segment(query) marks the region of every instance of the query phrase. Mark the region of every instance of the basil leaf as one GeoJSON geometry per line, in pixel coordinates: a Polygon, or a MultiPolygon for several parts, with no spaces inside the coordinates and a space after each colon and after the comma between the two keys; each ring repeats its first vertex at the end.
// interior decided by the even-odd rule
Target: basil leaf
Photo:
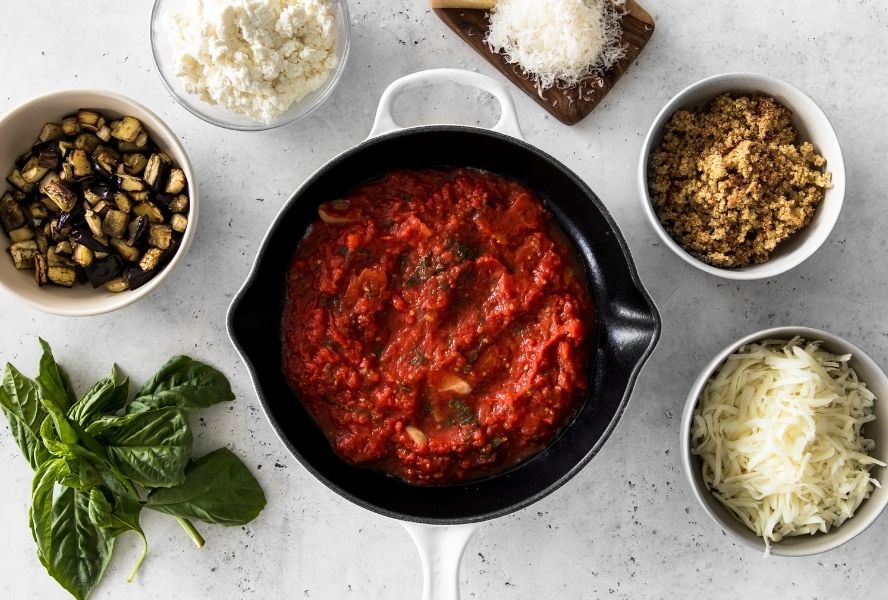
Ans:
{"type": "Polygon", "coordinates": [[[67,475],[67,467],[63,459],[51,459],[42,463],[36,472],[32,482],[32,504],[29,510],[29,523],[38,551],[38,556],[43,564],[47,565],[46,559],[48,555],[51,544],[53,491],[56,483],[67,475]]]}
{"type": "Polygon", "coordinates": [[[245,524],[257,517],[266,504],[266,498],[257,480],[239,458],[226,448],[221,448],[191,463],[186,470],[185,482],[177,487],[153,490],[149,495],[145,506],[150,509],[175,516],[232,526],[245,524]]]}
{"type": "Polygon", "coordinates": [[[181,484],[185,478],[184,470],[190,456],[193,438],[185,412],[175,408],[165,408],[119,417],[101,417],[87,428],[87,434],[98,436],[105,447],[108,457],[124,476],[146,487],[169,487],[181,484]]]}
{"type": "Polygon", "coordinates": [[[94,416],[103,413],[114,413],[124,408],[128,399],[129,379],[123,375],[118,366],[114,363],[110,377],[98,381],[86,394],[72,406],[68,412],[68,417],[83,426],[87,425],[94,416]]]}
{"type": "Polygon", "coordinates": [[[7,364],[3,375],[2,386],[0,390],[0,407],[7,419],[10,431],[14,439],[34,471],[49,458],[49,454],[41,440],[39,433],[41,425],[48,415],[40,402],[37,383],[22,375],[12,364],[7,364]]]}
{"type": "Polygon", "coordinates": [[[57,497],[52,508],[52,523],[50,544],[44,557],[47,570],[56,580],[78,600],[87,599],[104,574],[113,552],[114,536],[93,524],[89,517],[89,506],[90,494],[65,487],[57,497]]]}
{"type": "Polygon", "coordinates": [[[67,411],[76,401],[76,397],[67,375],[60,365],[55,361],[49,344],[40,337],[39,341],[43,351],[39,364],[38,373],[36,380],[40,390],[41,397],[44,402],[48,401],[56,405],[63,411],[67,411]]]}
{"type": "Polygon", "coordinates": [[[130,414],[147,410],[172,406],[188,411],[206,407],[234,399],[229,383],[222,373],[210,366],[182,355],[170,359],[144,386],[127,408],[126,412],[130,414]]]}

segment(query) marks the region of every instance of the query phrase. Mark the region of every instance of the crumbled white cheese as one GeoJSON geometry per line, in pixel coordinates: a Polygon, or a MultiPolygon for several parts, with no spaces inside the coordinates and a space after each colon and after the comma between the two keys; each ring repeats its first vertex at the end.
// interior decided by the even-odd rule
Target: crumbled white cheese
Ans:
{"type": "Polygon", "coordinates": [[[337,63],[336,49],[337,39],[335,12],[327,0],[198,0],[184,3],[188,7],[170,19],[173,36],[175,73],[181,80],[186,91],[211,104],[217,104],[256,121],[268,122],[323,85],[337,63]]]}

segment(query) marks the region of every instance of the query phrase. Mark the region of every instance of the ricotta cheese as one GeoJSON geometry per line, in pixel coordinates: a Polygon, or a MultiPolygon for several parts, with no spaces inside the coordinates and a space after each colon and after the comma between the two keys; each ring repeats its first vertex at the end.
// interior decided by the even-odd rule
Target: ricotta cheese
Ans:
{"type": "Polygon", "coordinates": [[[268,122],[323,85],[337,64],[336,47],[337,43],[336,18],[333,7],[325,0],[197,0],[186,3],[187,9],[172,16],[170,23],[174,49],[174,68],[186,91],[213,105],[220,105],[236,113],[257,121],[268,122]]]}

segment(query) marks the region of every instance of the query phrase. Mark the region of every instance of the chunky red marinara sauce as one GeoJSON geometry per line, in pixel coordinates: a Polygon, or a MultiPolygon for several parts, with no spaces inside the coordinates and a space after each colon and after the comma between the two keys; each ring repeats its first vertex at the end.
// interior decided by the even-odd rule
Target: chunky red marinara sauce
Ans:
{"type": "Polygon", "coordinates": [[[522,184],[478,170],[395,171],[319,208],[320,217],[300,243],[289,267],[283,329],[284,373],[339,455],[352,463],[371,466],[414,483],[445,484],[491,474],[511,466],[543,448],[574,413],[587,385],[587,358],[596,320],[592,302],[575,269],[572,256],[542,203],[522,184]]]}

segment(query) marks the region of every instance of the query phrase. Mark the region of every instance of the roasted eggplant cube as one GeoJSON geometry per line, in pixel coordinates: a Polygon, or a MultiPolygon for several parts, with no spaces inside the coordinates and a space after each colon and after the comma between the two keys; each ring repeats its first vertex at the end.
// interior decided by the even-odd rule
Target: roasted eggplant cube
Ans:
{"type": "Polygon", "coordinates": [[[187,195],[183,194],[179,194],[172,199],[169,204],[168,208],[171,213],[178,214],[182,214],[188,211],[189,200],[187,195]]]}
{"type": "Polygon", "coordinates": [[[109,282],[122,273],[124,267],[124,263],[118,255],[114,254],[103,258],[97,258],[89,265],[84,267],[84,272],[94,289],[109,282]]]}
{"type": "Polygon", "coordinates": [[[26,181],[23,177],[19,169],[14,169],[7,177],[8,182],[17,189],[25,193],[29,193],[33,190],[34,186],[33,184],[26,181]]]}
{"type": "Polygon", "coordinates": [[[149,234],[148,241],[150,246],[158,249],[165,250],[170,247],[172,240],[172,230],[169,225],[159,224],[151,224],[149,230],[149,234]]]}
{"type": "Polygon", "coordinates": [[[28,183],[32,184],[36,183],[42,179],[51,168],[41,166],[39,156],[32,156],[22,167],[20,171],[22,179],[28,183]]]}
{"type": "Polygon", "coordinates": [[[129,287],[132,290],[139,288],[153,278],[157,274],[158,270],[153,270],[147,272],[138,267],[131,267],[125,271],[125,277],[129,287]]]}
{"type": "Polygon", "coordinates": [[[181,214],[172,214],[170,221],[170,225],[173,230],[177,232],[182,233],[186,230],[188,222],[188,218],[181,214]]]}
{"type": "Polygon", "coordinates": [[[83,268],[92,264],[95,258],[93,250],[92,250],[86,246],[78,244],[72,244],[73,248],[72,260],[83,268]]]}
{"type": "Polygon", "coordinates": [[[14,196],[7,192],[0,199],[0,223],[7,232],[20,228],[26,224],[26,216],[20,205],[16,202],[14,196]]]}
{"type": "Polygon", "coordinates": [[[114,238],[122,238],[127,232],[127,228],[129,221],[127,214],[117,210],[108,210],[105,215],[102,225],[102,232],[114,238]]]}
{"type": "Polygon", "coordinates": [[[154,270],[158,265],[164,253],[160,248],[149,248],[142,257],[139,263],[139,267],[146,272],[154,270]]]}
{"type": "Polygon", "coordinates": [[[111,239],[110,244],[119,255],[126,261],[132,263],[138,262],[141,256],[141,251],[137,248],[129,245],[124,241],[120,239],[111,239]]]}
{"type": "Polygon", "coordinates": [[[70,255],[73,251],[69,241],[62,241],[54,246],[50,247],[47,253],[47,258],[49,266],[64,266],[73,267],[74,263],[63,255],[70,255]]]}
{"type": "Polygon", "coordinates": [[[48,250],[49,243],[48,242],[48,238],[44,231],[38,229],[35,233],[35,240],[37,244],[40,254],[45,254],[48,250]]]}
{"type": "Polygon", "coordinates": [[[130,116],[125,116],[120,121],[116,122],[110,134],[116,139],[127,142],[135,142],[142,131],[142,123],[137,119],[130,116]]]}
{"type": "Polygon", "coordinates": [[[138,177],[124,174],[117,175],[119,188],[124,191],[131,192],[137,192],[144,189],[144,182],[138,177]]]}
{"type": "Polygon", "coordinates": [[[50,282],[63,287],[72,287],[77,280],[77,273],[75,269],[71,267],[59,266],[49,266],[47,272],[47,276],[50,282]]]}
{"type": "Polygon", "coordinates": [[[148,159],[143,154],[137,153],[129,153],[123,155],[123,163],[127,173],[131,175],[138,175],[142,173],[147,164],[148,159]]]}
{"type": "Polygon", "coordinates": [[[19,270],[24,270],[34,268],[34,258],[38,253],[38,247],[36,242],[32,240],[28,240],[12,244],[8,249],[13,261],[15,268],[19,270]]]}
{"type": "Polygon", "coordinates": [[[63,134],[67,136],[71,136],[76,135],[81,130],[77,121],[76,116],[70,116],[65,118],[64,118],[61,125],[63,134]]]}
{"type": "Polygon", "coordinates": [[[126,193],[118,191],[113,194],[113,199],[117,207],[117,210],[124,213],[131,213],[133,203],[131,199],[126,193]]]}
{"type": "Polygon", "coordinates": [[[9,232],[10,241],[14,244],[20,242],[34,239],[34,230],[29,226],[25,226],[18,229],[13,230],[9,232]]]}
{"type": "Polygon", "coordinates": [[[61,181],[57,174],[53,172],[49,172],[41,181],[39,187],[39,191],[49,197],[58,207],[61,211],[66,212],[71,211],[74,207],[77,201],[77,195],[65,183],[61,181]]]}
{"type": "Polygon", "coordinates": [[[35,281],[40,288],[48,284],[48,266],[46,257],[38,253],[34,257],[35,281]]]}
{"type": "Polygon", "coordinates": [[[147,216],[141,215],[130,221],[128,231],[129,236],[127,242],[129,246],[136,246],[144,236],[148,230],[149,224],[149,220],[147,216]]]}
{"type": "Polygon", "coordinates": [[[178,194],[183,191],[187,184],[184,171],[174,167],[170,172],[167,184],[164,191],[169,194],[178,194]]]}
{"type": "Polygon", "coordinates": [[[145,182],[155,190],[159,190],[164,188],[167,178],[167,174],[170,168],[171,161],[167,155],[163,153],[154,153],[148,160],[143,175],[145,182]]]}
{"type": "Polygon", "coordinates": [[[84,149],[73,149],[68,155],[66,161],[72,166],[75,177],[85,177],[91,174],[91,165],[87,154],[84,149]]]}
{"type": "Polygon", "coordinates": [[[145,216],[153,223],[162,223],[164,219],[162,213],[158,207],[150,201],[140,202],[133,207],[133,213],[138,216],[145,216]]]}
{"type": "MultiPolygon", "coordinates": [[[[110,248],[104,243],[92,235],[91,230],[83,229],[74,229],[69,236],[72,242],[88,247],[97,253],[106,253],[110,251],[110,248]]],[[[101,239],[106,239],[103,235],[101,239]]]]}
{"type": "Polygon", "coordinates": [[[85,150],[87,153],[91,153],[100,145],[101,141],[97,136],[91,133],[80,133],[74,140],[74,144],[75,148],[85,150]]]}
{"type": "Polygon", "coordinates": [[[80,109],[75,117],[80,128],[92,131],[95,131],[102,127],[104,123],[104,119],[100,113],[86,109],[80,109]]]}
{"type": "Polygon", "coordinates": [[[96,131],[96,136],[104,142],[109,142],[112,136],[111,133],[111,128],[108,127],[108,125],[104,125],[96,131]]]}
{"type": "Polygon", "coordinates": [[[94,236],[103,236],[104,234],[102,224],[102,219],[93,210],[86,210],[85,213],[84,218],[90,230],[94,236]]]}
{"type": "Polygon", "coordinates": [[[60,138],[63,134],[62,124],[58,123],[45,123],[38,137],[38,142],[44,142],[60,138]]]}
{"type": "Polygon", "coordinates": [[[129,286],[127,278],[123,276],[119,276],[110,280],[104,284],[104,288],[108,291],[114,293],[119,293],[128,290],[129,286]]]}
{"type": "Polygon", "coordinates": [[[105,146],[99,146],[93,151],[92,156],[94,162],[98,164],[100,168],[98,169],[102,174],[109,175],[113,174],[119,163],[120,156],[117,152],[105,146]]]}

